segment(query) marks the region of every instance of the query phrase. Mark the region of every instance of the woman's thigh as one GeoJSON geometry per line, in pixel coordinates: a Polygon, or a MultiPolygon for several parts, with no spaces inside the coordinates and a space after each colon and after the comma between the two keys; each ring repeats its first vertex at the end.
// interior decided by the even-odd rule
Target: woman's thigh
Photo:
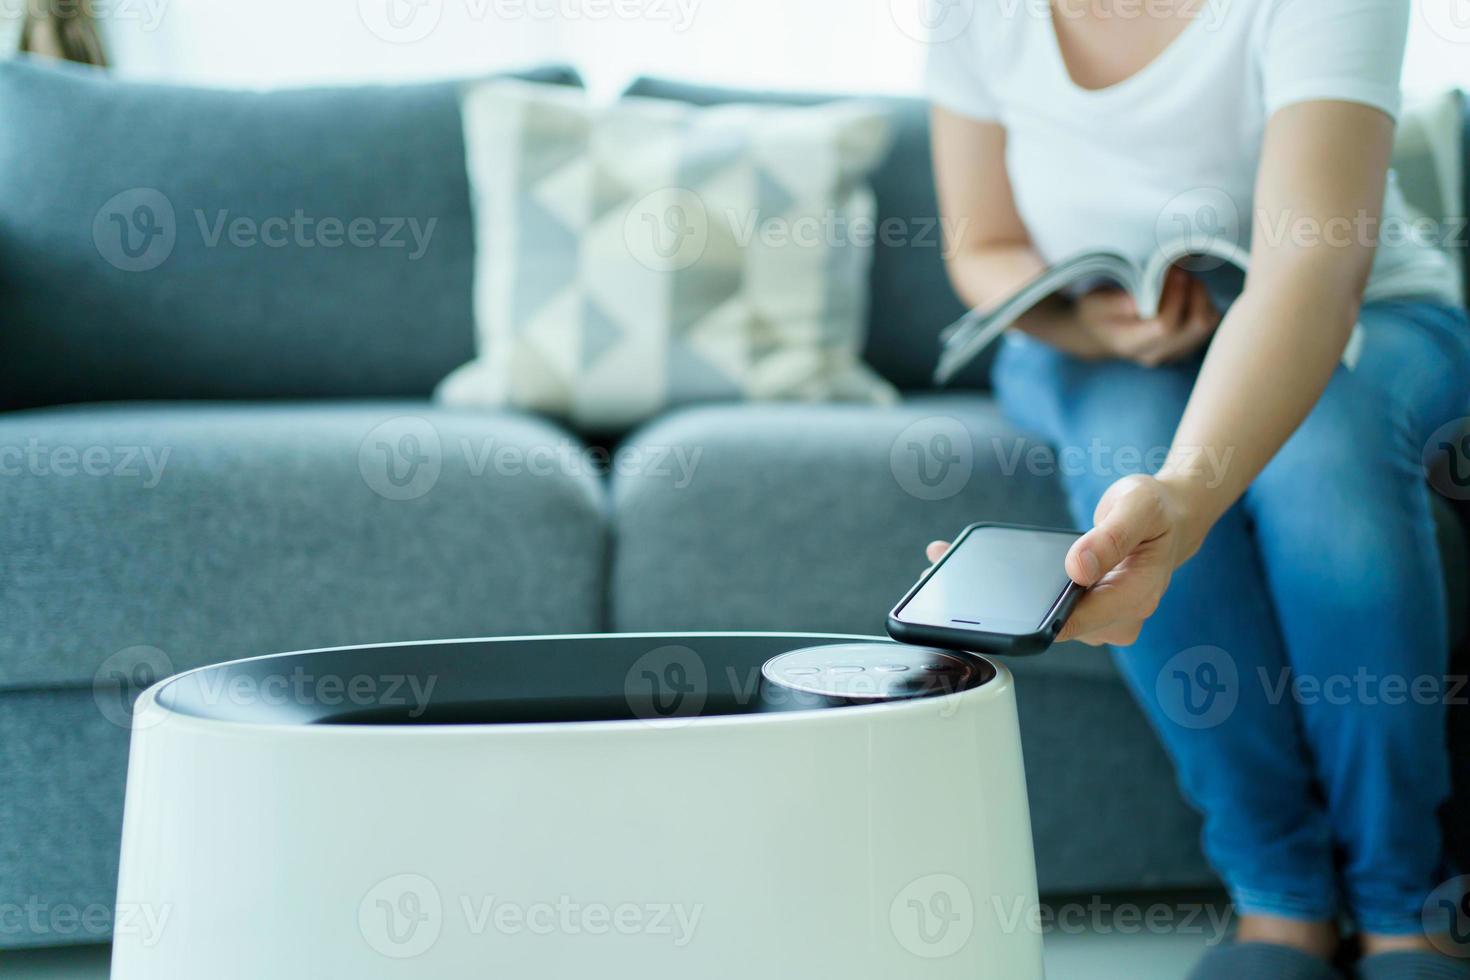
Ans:
{"type": "Polygon", "coordinates": [[[1156,470],[1162,462],[1194,384],[1199,368],[1198,358],[1158,368],[1149,368],[1123,361],[1083,361],[1023,336],[1009,336],[996,361],[992,384],[1006,417],[1014,424],[1047,439],[1057,452],[1057,466],[1069,487],[1099,496],[1113,481],[1124,476],[1156,470]]]}
{"type": "Polygon", "coordinates": [[[1424,467],[1426,445],[1437,428],[1470,410],[1470,330],[1462,313],[1426,304],[1392,303],[1364,307],[1363,346],[1355,368],[1339,367],[1313,410],[1247,491],[1245,504],[1254,522],[1290,649],[1305,658],[1320,649],[1332,657],[1325,641],[1358,637],[1373,644],[1361,654],[1410,655],[1410,647],[1428,657],[1443,657],[1445,617],[1437,546],[1424,467]]]}

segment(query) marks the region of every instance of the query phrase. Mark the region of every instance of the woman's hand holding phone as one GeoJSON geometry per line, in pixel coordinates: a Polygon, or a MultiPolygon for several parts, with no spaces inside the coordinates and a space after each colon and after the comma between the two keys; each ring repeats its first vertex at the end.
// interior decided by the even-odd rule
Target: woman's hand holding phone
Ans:
{"type": "MultiPolygon", "coordinates": [[[[1144,622],[1152,615],[1168,587],[1173,572],[1198,546],[1187,543],[1184,500],[1170,484],[1150,476],[1129,476],[1113,484],[1101,499],[1094,513],[1094,527],[1072,544],[1065,561],[1067,574],[1077,584],[1088,587],[1057,637],[1058,641],[1075,640],[1092,645],[1130,646],[1137,638],[1144,622]]],[[[933,542],[925,551],[930,562],[938,561],[949,547],[947,542],[933,542]]]]}

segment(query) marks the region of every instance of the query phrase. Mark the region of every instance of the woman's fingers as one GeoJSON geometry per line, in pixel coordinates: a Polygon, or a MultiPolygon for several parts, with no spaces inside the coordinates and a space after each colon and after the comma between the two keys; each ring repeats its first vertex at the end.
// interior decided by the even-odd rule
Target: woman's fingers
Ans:
{"type": "Polygon", "coordinates": [[[949,546],[948,542],[940,540],[932,542],[926,546],[925,552],[927,560],[932,564],[938,562],[948,550],[949,546]]]}
{"type": "Polygon", "coordinates": [[[1187,306],[1191,297],[1190,277],[1179,269],[1171,269],[1167,276],[1156,319],[1170,332],[1175,332],[1184,325],[1187,306]]]}
{"type": "Polygon", "coordinates": [[[1114,483],[1101,498],[1094,516],[1095,527],[1076,541],[1065,559],[1068,573],[1075,582],[1090,588],[1077,605],[1059,639],[1073,639],[1092,644],[1130,645],[1136,640],[1143,623],[1154,613],[1167,587],[1175,565],[1165,542],[1172,528],[1163,489],[1152,477],[1132,476],[1114,483]]]}
{"type": "Polygon", "coordinates": [[[1169,328],[1161,318],[1120,323],[1110,329],[1114,331],[1112,347],[1119,356],[1147,365],[1155,354],[1170,336],[1169,328]]]}
{"type": "Polygon", "coordinates": [[[1102,288],[1088,293],[1081,302],[1089,306],[1096,315],[1106,318],[1114,318],[1124,320],[1136,319],[1138,315],[1136,303],[1132,295],[1126,290],[1119,288],[1102,288]]]}
{"type": "Polygon", "coordinates": [[[1108,573],[1086,593],[1073,612],[1058,640],[1076,640],[1095,645],[1106,644],[1126,647],[1136,640],[1143,623],[1155,612],[1167,586],[1171,573],[1167,560],[1153,544],[1145,543],[1123,563],[1108,573]]]}
{"type": "Polygon", "coordinates": [[[1072,545],[1066,559],[1066,569],[1072,580],[1083,586],[1093,586],[1137,548],[1166,529],[1162,500],[1147,477],[1124,478],[1112,485],[1102,498],[1094,516],[1095,526],[1072,545]]]}
{"type": "Polygon", "coordinates": [[[1177,361],[1193,353],[1206,343],[1219,323],[1219,316],[1203,283],[1198,280],[1191,279],[1188,291],[1189,297],[1182,329],[1159,345],[1152,353],[1156,363],[1140,362],[1150,366],[1177,361]]]}
{"type": "Polygon", "coordinates": [[[1090,592],[1077,606],[1057,638],[1058,642],[1078,641],[1090,645],[1128,646],[1135,642],[1146,616],[1132,614],[1133,602],[1119,593],[1090,592]]]}

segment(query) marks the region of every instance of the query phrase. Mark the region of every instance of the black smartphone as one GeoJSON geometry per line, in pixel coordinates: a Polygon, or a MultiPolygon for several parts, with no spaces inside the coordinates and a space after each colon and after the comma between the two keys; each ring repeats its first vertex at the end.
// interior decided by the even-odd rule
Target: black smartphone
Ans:
{"type": "Polygon", "coordinates": [[[941,560],[925,573],[888,615],[887,628],[892,638],[903,642],[1000,655],[1035,655],[1049,648],[1085,589],[1071,581],[1065,569],[1065,555],[1082,533],[1075,531],[978,522],[964,529],[941,560]]]}

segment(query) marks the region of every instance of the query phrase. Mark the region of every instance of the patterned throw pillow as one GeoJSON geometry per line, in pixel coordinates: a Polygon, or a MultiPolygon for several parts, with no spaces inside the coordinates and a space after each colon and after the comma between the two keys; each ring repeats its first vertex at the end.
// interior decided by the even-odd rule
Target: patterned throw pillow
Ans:
{"type": "Polygon", "coordinates": [[[880,110],[855,102],[802,108],[746,105],[700,108],[681,103],[631,98],[606,106],[553,86],[497,79],[467,89],[463,109],[476,232],[475,306],[478,356],[443,380],[436,395],[446,404],[517,407],[557,415],[595,433],[621,430],[671,406],[709,400],[758,399],[892,401],[895,391],[861,361],[875,208],[865,177],[887,147],[887,128],[880,110]]]}

